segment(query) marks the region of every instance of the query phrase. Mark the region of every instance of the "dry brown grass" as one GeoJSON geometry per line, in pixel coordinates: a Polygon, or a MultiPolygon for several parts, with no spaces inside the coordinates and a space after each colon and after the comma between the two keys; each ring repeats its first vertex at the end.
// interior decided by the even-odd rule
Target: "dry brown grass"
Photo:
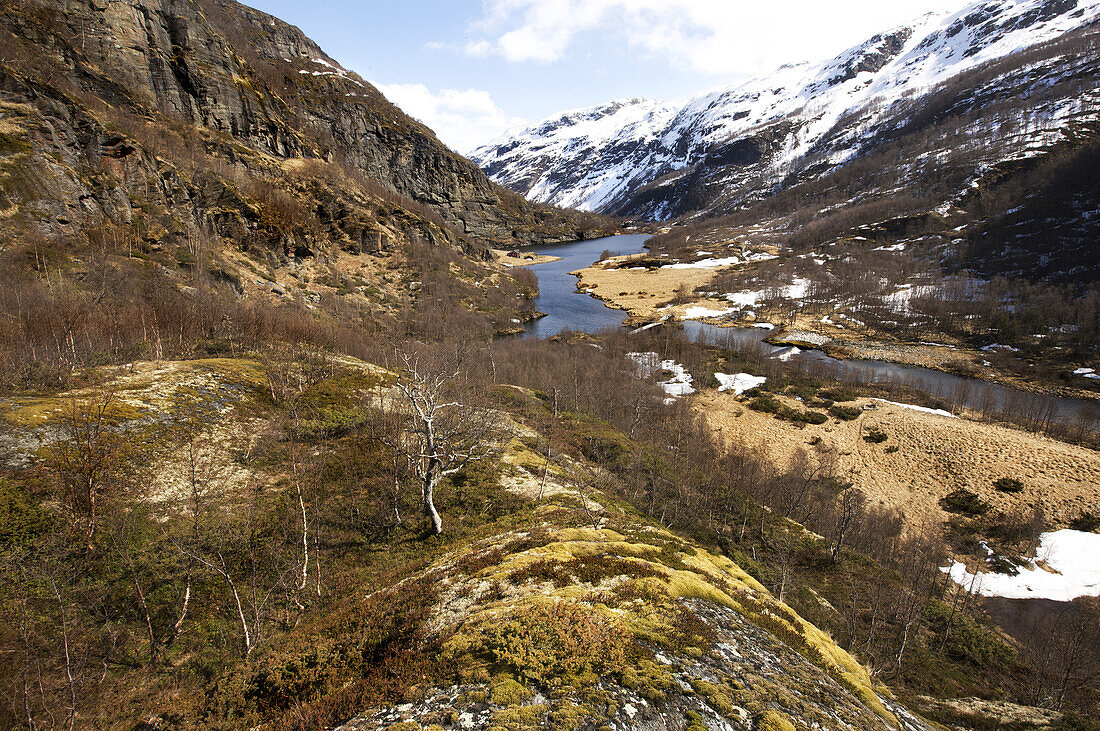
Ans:
{"type": "Polygon", "coordinates": [[[714,429],[726,440],[766,445],[770,455],[780,464],[790,461],[798,450],[806,450],[816,464],[835,458],[838,473],[861,489],[873,502],[900,510],[911,528],[930,520],[941,523],[949,517],[938,505],[938,500],[959,487],[978,493],[995,511],[1027,513],[1038,504],[1053,523],[1063,526],[1082,512],[1100,503],[1100,453],[1027,432],[962,418],[954,419],[878,402],[878,408],[846,423],[830,419],[826,424],[803,428],[748,409],[733,396],[709,393],[699,396],[696,405],[714,429]],[[997,491],[992,482],[1006,476],[1019,478],[1025,486],[1021,493],[1009,494],[997,491]],[[870,444],[861,438],[872,426],[889,436],[882,444],[870,444]]]}
{"type": "MultiPolygon", "coordinates": [[[[680,314],[685,305],[678,305],[666,310],[658,310],[676,298],[679,293],[685,291],[691,292],[710,283],[717,275],[728,267],[708,269],[673,269],[611,268],[631,257],[614,257],[591,267],[572,272],[579,275],[578,288],[589,291],[592,295],[606,302],[609,307],[626,311],[629,316],[628,322],[648,321],[667,314],[680,314]]],[[[704,299],[690,304],[707,306],[716,310],[728,308],[728,303],[704,299]]]]}

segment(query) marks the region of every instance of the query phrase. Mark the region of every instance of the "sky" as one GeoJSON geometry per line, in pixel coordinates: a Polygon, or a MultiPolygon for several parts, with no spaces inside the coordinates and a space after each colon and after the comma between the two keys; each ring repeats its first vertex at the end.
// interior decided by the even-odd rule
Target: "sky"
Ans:
{"type": "Polygon", "coordinates": [[[967,0],[603,0],[328,0],[244,0],[249,4],[299,27],[337,61],[378,87],[392,102],[433,129],[442,141],[463,154],[507,132],[564,111],[626,98],[685,99],[711,89],[734,84],[787,63],[826,59],[880,32],[929,12],[958,10],[967,0]]]}

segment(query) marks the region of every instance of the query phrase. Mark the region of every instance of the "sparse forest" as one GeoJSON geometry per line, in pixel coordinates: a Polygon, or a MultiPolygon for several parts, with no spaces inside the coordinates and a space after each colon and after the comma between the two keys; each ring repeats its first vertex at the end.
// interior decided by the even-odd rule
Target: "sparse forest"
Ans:
{"type": "MultiPolygon", "coordinates": [[[[274,306],[231,312],[228,332],[222,310],[174,310],[172,349],[160,357],[211,375],[197,391],[176,389],[161,417],[150,421],[125,400],[127,365],[142,350],[81,347],[81,333],[61,340],[98,359],[72,368],[73,347],[55,348],[52,377],[37,371],[9,371],[8,392],[59,406],[52,437],[33,459],[20,463],[20,421],[5,426],[6,472],[2,484],[5,724],[40,727],[84,725],[151,711],[168,726],[258,724],[295,728],[335,722],[371,704],[400,698],[431,664],[417,628],[432,594],[408,594],[401,616],[361,598],[414,572],[434,557],[521,519],[533,503],[500,490],[502,417],[534,430],[520,438],[526,454],[546,456],[542,471],[577,461],[573,480],[605,507],[570,509],[581,524],[609,519],[607,498],[735,561],[904,693],[1001,696],[1083,715],[1095,706],[1096,644],[1084,641],[1096,628],[1096,607],[1084,600],[1074,610],[1017,627],[1015,641],[998,634],[973,597],[941,574],[948,540],[937,525],[909,535],[889,509],[862,501],[840,474],[775,463],[761,445],[719,444],[684,401],[666,405],[654,385],[637,380],[624,351],[649,347],[683,363],[703,383],[722,357],[750,366],[752,356],[684,343],[673,335],[603,335],[595,348],[583,338],[541,342],[487,339],[483,319],[460,304],[462,291],[428,287],[435,301],[390,329],[327,326],[324,315],[274,306]],[[483,458],[430,468],[434,453],[423,440],[426,411],[407,411],[425,384],[445,386],[465,436],[483,458]],[[325,654],[300,665],[315,637],[328,637],[325,654]],[[408,349],[409,333],[418,333],[420,356],[394,358],[394,349],[408,349]],[[388,371],[351,365],[342,354],[385,365],[388,371]],[[499,414],[479,433],[474,413],[499,414]],[[165,692],[175,699],[170,710],[151,701],[165,692]],[[423,413],[405,427],[403,413],[423,413]],[[169,483],[157,475],[173,464],[169,483]],[[81,396],[49,396],[75,388],[81,396]]],[[[754,364],[779,382],[822,388],[820,381],[762,360],[754,364]]],[[[450,258],[419,257],[421,282],[450,269],[450,258]]],[[[199,302],[218,303],[219,284],[209,281],[199,302]]],[[[43,299],[67,295],[57,282],[39,290],[43,299]]]]}

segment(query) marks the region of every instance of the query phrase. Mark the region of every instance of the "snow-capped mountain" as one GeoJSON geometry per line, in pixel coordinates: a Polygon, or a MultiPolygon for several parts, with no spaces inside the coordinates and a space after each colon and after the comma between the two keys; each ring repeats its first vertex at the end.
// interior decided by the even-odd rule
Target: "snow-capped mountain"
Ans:
{"type": "Polygon", "coordinates": [[[951,14],[928,14],[908,24],[877,35],[828,61],[784,66],[765,76],[679,103],[632,99],[565,113],[478,149],[470,157],[494,179],[536,201],[591,210],[665,219],[693,211],[721,212],[788,183],[829,172],[921,125],[939,125],[936,113],[951,112],[953,134],[930,135],[921,155],[944,165],[958,148],[989,142],[989,129],[999,129],[996,145],[966,162],[980,167],[1032,153],[1056,141],[1072,123],[1095,118],[1100,106],[1100,55],[1096,41],[1100,0],[982,0],[951,14]],[[947,110],[942,108],[948,92],[954,94],[947,110]],[[968,94],[955,94],[961,84],[968,94]]]}

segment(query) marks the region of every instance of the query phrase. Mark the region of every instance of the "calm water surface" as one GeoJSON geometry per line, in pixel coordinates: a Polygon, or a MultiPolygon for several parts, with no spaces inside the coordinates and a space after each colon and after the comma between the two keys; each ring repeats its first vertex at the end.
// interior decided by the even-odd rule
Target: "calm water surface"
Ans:
{"type": "MultiPolygon", "coordinates": [[[[1096,419],[1097,406],[1093,401],[1065,399],[1022,391],[976,379],[962,377],[922,368],[869,360],[838,360],[816,350],[805,350],[791,356],[787,363],[843,380],[905,384],[975,409],[1007,410],[1072,425],[1096,419]]],[[[535,302],[536,309],[548,315],[527,325],[524,337],[546,338],[567,329],[590,332],[622,326],[627,313],[609,308],[602,301],[576,290],[577,280],[570,272],[589,266],[606,250],[614,255],[641,253],[648,235],[623,235],[546,247],[531,247],[527,251],[561,257],[560,261],[533,266],[532,270],[538,276],[540,293],[535,302]]],[[[682,322],[687,337],[745,351],[757,351],[769,357],[789,349],[762,342],[769,332],[759,328],[724,328],[693,321],[682,322]]]]}

